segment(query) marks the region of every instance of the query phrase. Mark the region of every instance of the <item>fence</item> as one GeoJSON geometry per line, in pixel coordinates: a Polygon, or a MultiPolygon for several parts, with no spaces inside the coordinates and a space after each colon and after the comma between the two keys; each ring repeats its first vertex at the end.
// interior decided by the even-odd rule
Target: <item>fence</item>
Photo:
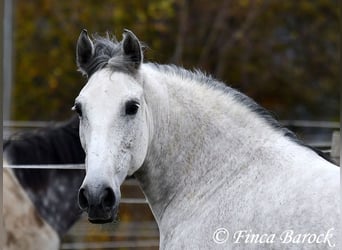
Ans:
{"type": "MultiPolygon", "coordinates": [[[[81,250],[92,249],[158,249],[159,243],[159,233],[157,225],[149,208],[145,198],[136,180],[130,179],[125,181],[122,187],[122,198],[120,208],[120,214],[124,213],[120,223],[101,226],[90,224],[84,216],[76,223],[62,241],[61,249],[66,250],[77,249],[81,250]]],[[[282,124],[297,133],[302,140],[307,144],[318,148],[326,153],[331,154],[335,162],[339,164],[340,141],[339,128],[339,123],[335,122],[317,121],[281,121],[282,124]]],[[[53,122],[23,122],[5,121],[3,135],[6,140],[12,133],[24,130],[29,130],[48,126],[54,124],[53,122]]],[[[69,169],[84,169],[84,164],[66,165],[32,165],[8,166],[14,168],[20,168],[69,169]]]]}
{"type": "MultiPolygon", "coordinates": [[[[319,149],[326,153],[331,155],[334,160],[339,160],[340,144],[339,137],[339,133],[340,125],[338,122],[324,121],[291,120],[290,120],[284,120],[279,122],[284,126],[295,132],[299,137],[302,140],[308,145],[319,149]]],[[[3,121],[3,136],[5,140],[12,134],[18,131],[26,130],[30,130],[38,128],[46,127],[55,124],[55,122],[35,121],[3,121]]],[[[82,168],[82,166],[72,166],[46,166],[46,168],[82,168]]],[[[32,168],[30,166],[26,166],[26,168],[32,168]]]]}

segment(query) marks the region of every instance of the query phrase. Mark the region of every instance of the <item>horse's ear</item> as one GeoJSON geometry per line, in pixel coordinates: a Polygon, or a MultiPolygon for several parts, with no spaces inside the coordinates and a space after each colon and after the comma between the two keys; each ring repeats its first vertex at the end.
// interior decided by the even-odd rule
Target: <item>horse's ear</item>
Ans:
{"type": "Polygon", "coordinates": [[[85,70],[85,65],[88,64],[94,52],[94,46],[88,35],[87,30],[83,29],[78,39],[77,43],[76,54],[76,58],[78,69],[83,73],[87,75],[87,73],[85,70]]]}
{"type": "Polygon", "coordinates": [[[142,47],[139,40],[138,39],[132,31],[125,29],[124,28],[123,39],[122,43],[124,55],[132,62],[135,69],[138,69],[143,60],[143,56],[142,47]]]}

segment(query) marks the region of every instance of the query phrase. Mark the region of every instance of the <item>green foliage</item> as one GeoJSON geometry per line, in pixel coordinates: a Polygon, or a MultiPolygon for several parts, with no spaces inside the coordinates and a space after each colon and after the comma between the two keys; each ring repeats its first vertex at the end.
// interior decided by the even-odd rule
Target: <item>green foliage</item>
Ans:
{"type": "Polygon", "coordinates": [[[149,60],[161,63],[174,63],[183,65],[188,68],[200,68],[225,81],[249,95],[284,119],[337,119],[339,115],[338,108],[338,14],[337,1],[326,0],[280,1],[246,0],[224,1],[154,0],[78,1],[27,0],[16,2],[15,15],[15,59],[13,111],[12,119],[22,120],[61,120],[70,117],[74,99],[85,82],[76,70],[75,59],[75,44],[81,29],[87,28],[89,32],[103,34],[108,31],[120,36],[124,27],[133,30],[149,47],[146,56],[149,60]]]}
{"type": "Polygon", "coordinates": [[[24,120],[59,120],[68,118],[71,114],[70,110],[75,98],[85,81],[76,70],[75,57],[75,44],[81,29],[86,28],[92,33],[96,32],[103,34],[108,31],[117,34],[121,34],[124,27],[131,29],[157,51],[162,51],[161,42],[156,38],[166,31],[174,15],[173,1],[113,1],[102,3],[95,1],[72,1],[32,0],[30,1],[18,1],[15,10],[15,70],[14,74],[15,78],[13,105],[13,119],[24,120]]]}

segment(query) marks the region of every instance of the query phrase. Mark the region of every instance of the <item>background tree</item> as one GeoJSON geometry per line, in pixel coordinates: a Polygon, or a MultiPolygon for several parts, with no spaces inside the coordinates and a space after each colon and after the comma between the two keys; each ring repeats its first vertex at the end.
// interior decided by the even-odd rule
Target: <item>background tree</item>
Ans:
{"type": "Polygon", "coordinates": [[[75,61],[75,44],[81,29],[86,27],[90,33],[96,32],[103,34],[108,31],[120,36],[124,27],[133,30],[149,47],[146,57],[150,60],[162,63],[174,63],[190,68],[199,68],[224,81],[247,94],[277,115],[280,119],[318,119],[337,120],[339,116],[338,107],[338,14],[337,1],[325,0],[310,1],[240,0],[223,0],[219,1],[199,0],[152,0],[82,1],[27,0],[15,2],[15,63],[12,119],[20,120],[60,120],[68,118],[71,114],[70,108],[77,94],[85,82],[76,70],[75,61]]]}

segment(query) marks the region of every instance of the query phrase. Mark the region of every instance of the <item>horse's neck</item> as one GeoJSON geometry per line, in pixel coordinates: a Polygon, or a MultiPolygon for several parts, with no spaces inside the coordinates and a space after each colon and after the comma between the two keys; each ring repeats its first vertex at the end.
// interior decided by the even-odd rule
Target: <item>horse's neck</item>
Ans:
{"type": "MultiPolygon", "coordinates": [[[[148,101],[153,117],[153,138],[145,164],[136,174],[148,199],[160,227],[164,216],[176,210],[186,216],[196,208],[200,208],[201,202],[223,185],[231,185],[242,171],[256,174],[263,166],[263,171],[267,171],[266,168],[276,162],[273,166],[280,168],[282,160],[288,154],[293,153],[290,148],[295,144],[283,136],[280,131],[272,128],[263,118],[259,117],[241,104],[236,102],[232,97],[218,90],[211,89],[198,83],[187,82],[176,76],[166,76],[156,75],[159,79],[158,87],[148,86],[149,89],[159,88],[151,93],[159,91],[160,96],[155,95],[148,101]]],[[[149,71],[149,76],[158,73],[149,71]]]]}

